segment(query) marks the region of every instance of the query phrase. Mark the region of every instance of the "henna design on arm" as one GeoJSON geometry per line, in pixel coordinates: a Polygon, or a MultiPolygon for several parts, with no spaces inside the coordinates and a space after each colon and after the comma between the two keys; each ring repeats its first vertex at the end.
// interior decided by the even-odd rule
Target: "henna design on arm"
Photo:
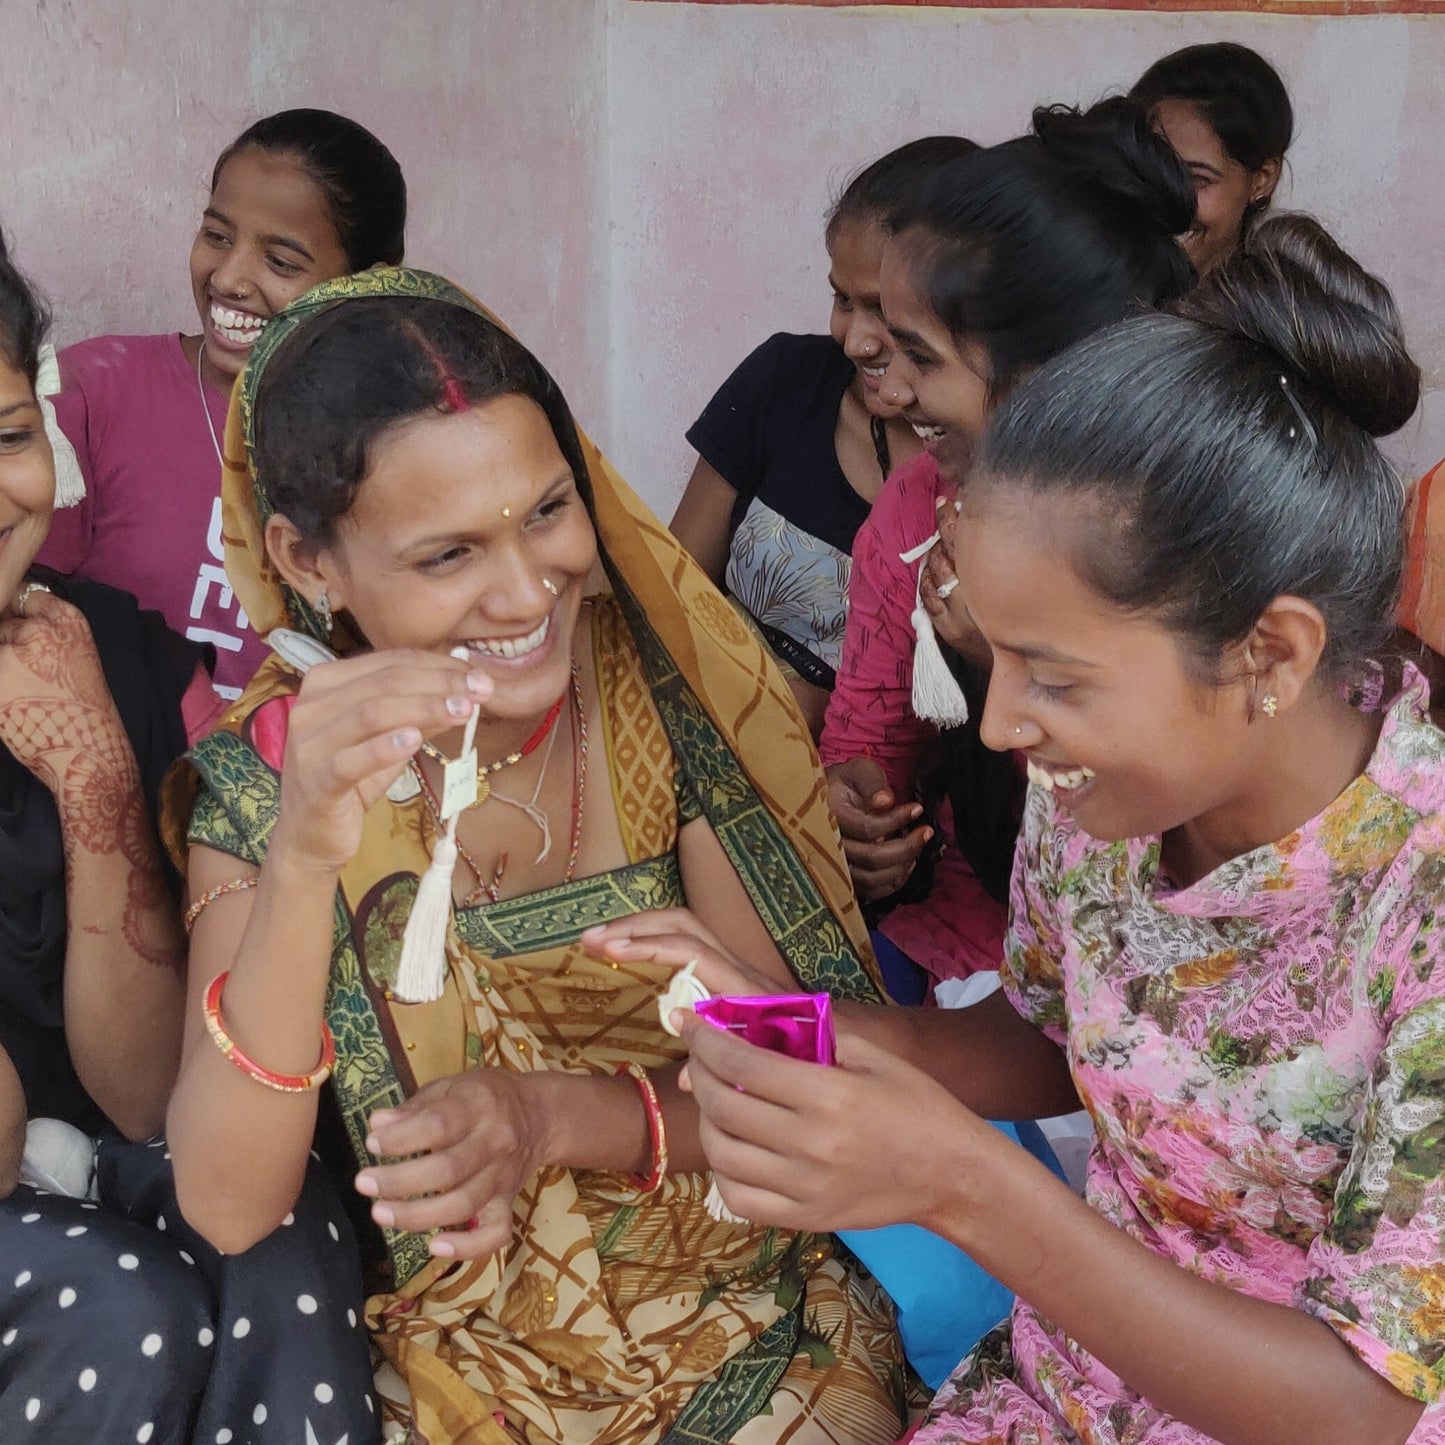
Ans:
{"type": "Polygon", "coordinates": [[[56,797],[69,872],[73,875],[78,851],[106,857],[120,851],[129,866],[121,933],[137,955],[150,963],[180,969],[184,958],[181,938],[165,883],[133,753],[114,710],[58,698],[21,698],[0,709],[0,735],[16,755],[56,797]]]}

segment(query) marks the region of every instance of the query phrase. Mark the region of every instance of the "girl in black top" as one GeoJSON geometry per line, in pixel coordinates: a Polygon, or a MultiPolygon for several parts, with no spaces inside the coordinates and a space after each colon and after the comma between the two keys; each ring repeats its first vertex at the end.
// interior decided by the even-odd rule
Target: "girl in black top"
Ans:
{"type": "Polygon", "coordinates": [[[887,233],[883,219],[941,165],[977,147],[958,137],[932,137],[910,142],[869,165],[850,182],[830,212],[825,234],[834,296],[829,336],[774,335],[747,358],[723,385],[686,436],[700,455],[671,525],[676,536],[760,632],[782,665],[816,738],[841,652],[853,539],[890,471],[919,452],[920,440],[880,391],[892,348],[879,303],[879,270],[887,233]]]}

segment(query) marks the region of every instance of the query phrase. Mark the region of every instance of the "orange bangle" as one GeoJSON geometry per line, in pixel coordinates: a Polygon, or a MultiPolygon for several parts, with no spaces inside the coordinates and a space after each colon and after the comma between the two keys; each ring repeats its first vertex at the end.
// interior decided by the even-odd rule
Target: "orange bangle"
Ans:
{"type": "Polygon", "coordinates": [[[653,1162],[651,1171],[647,1176],[631,1175],[641,1193],[652,1194],[659,1189],[668,1172],[669,1160],[665,1122],[656,1088],[646,1071],[639,1064],[629,1063],[617,1068],[617,1074],[630,1076],[637,1085],[642,1097],[647,1119],[653,1162]]]}
{"type": "Polygon", "coordinates": [[[334,1039],[325,1020],[321,1023],[322,1046],[321,1058],[316,1068],[307,1075],[287,1075],[268,1069],[253,1060],[241,1050],[225,1030],[220,1011],[222,992],[230,973],[226,971],[219,974],[208,987],[204,1000],[204,1018],[208,1032],[223,1056],[253,1080],[277,1091],[296,1093],[311,1091],[320,1087],[331,1075],[335,1061],[334,1039]]]}

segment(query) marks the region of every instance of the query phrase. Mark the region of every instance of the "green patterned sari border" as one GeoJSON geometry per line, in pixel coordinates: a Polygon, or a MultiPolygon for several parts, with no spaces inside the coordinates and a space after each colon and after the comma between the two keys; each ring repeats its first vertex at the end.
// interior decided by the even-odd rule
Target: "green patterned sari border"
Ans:
{"type": "Polygon", "coordinates": [[[803,1302],[800,1298],[793,1307],[760,1333],[752,1343],[724,1364],[716,1379],[698,1388],[659,1445],[726,1445],[741,1427],[765,1409],[797,1351],[802,1332],[803,1302]]]}
{"type": "Polygon", "coordinates": [[[803,987],[841,998],[878,1001],[878,993],[863,963],[779,821],[769,811],[685,677],[680,672],[622,579],[614,577],[615,589],[638,649],[646,677],[678,764],[763,921],[803,987]]]}
{"type": "Polygon", "coordinates": [[[453,910],[459,940],[493,958],[513,957],[539,949],[568,946],[590,927],[641,912],[681,906],[685,898],[675,855],[670,853],[657,858],[640,861],[606,874],[585,878],[520,897],[453,910]]]}

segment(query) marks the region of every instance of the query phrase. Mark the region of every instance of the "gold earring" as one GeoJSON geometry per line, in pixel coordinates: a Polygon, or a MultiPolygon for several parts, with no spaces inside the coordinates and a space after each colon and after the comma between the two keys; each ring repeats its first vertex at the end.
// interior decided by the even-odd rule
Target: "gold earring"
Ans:
{"type": "Polygon", "coordinates": [[[1278,698],[1271,692],[1266,692],[1262,698],[1260,705],[1261,709],[1267,717],[1274,718],[1278,710],[1278,698]]]}

